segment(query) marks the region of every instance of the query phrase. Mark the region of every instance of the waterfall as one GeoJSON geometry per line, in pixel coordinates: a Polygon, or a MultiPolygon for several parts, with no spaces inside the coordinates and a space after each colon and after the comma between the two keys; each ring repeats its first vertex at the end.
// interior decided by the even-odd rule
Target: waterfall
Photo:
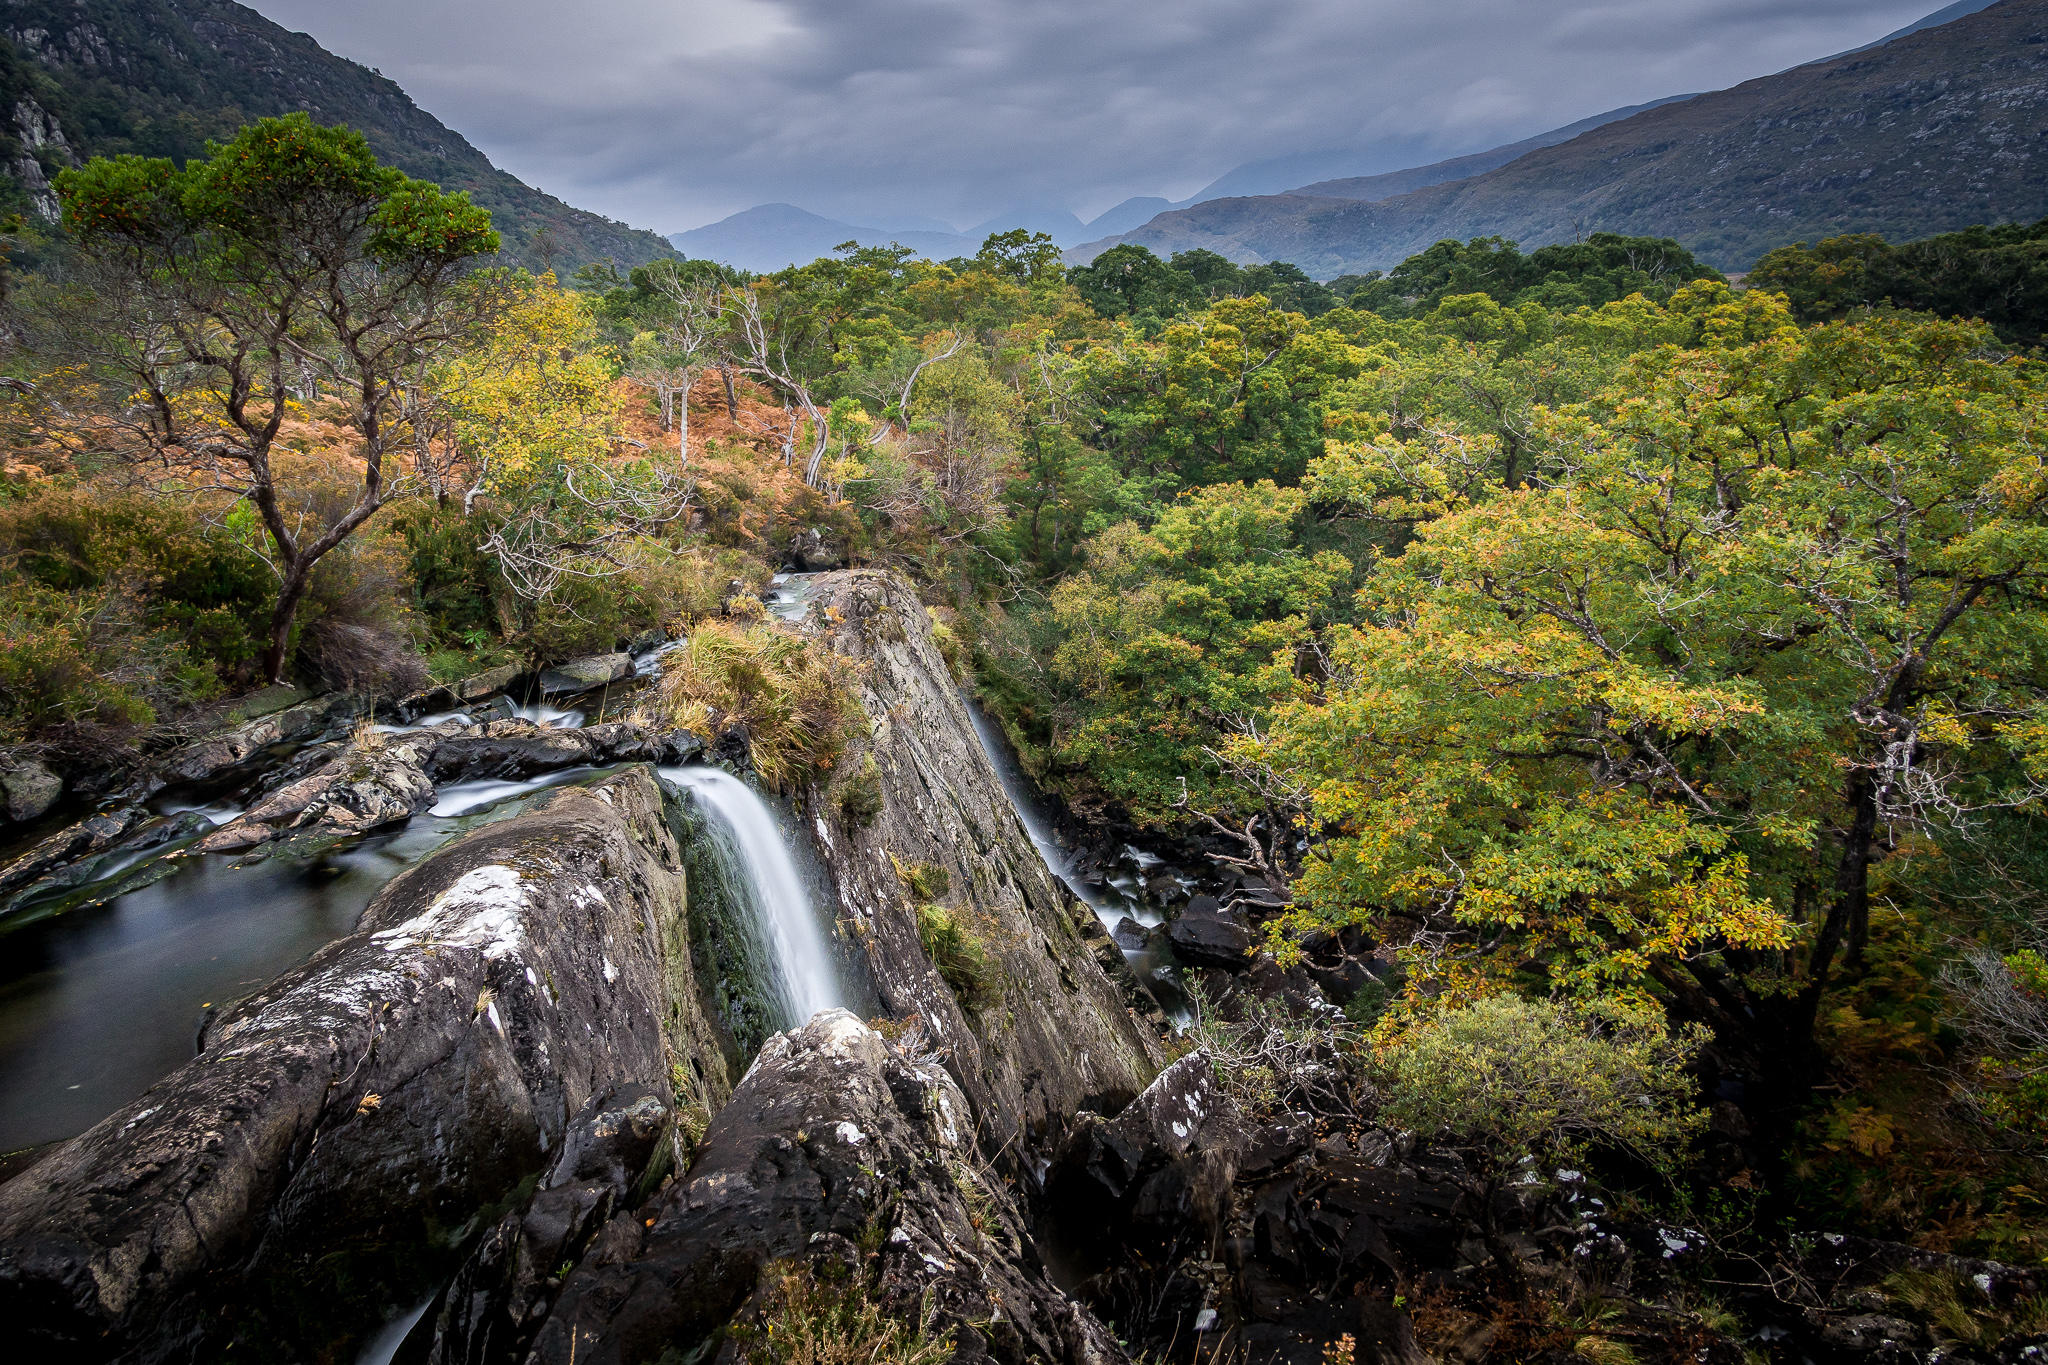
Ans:
{"type": "Polygon", "coordinates": [[[1130,907],[1109,904],[1099,890],[1074,870],[1070,855],[1058,844],[1049,823],[1005,738],[997,731],[993,721],[966,692],[961,693],[981,745],[1026,832],[1050,871],[1112,931],[1130,907]]]}
{"type": "Polygon", "coordinates": [[[712,767],[670,767],[657,769],[662,779],[691,793],[699,805],[739,926],[759,952],[744,954],[759,961],[768,979],[754,984],[766,989],[773,1005],[768,1025],[777,1030],[800,1026],[819,1011],[842,1006],[844,1001],[827,935],[773,811],[751,788],[734,776],[712,767]]]}

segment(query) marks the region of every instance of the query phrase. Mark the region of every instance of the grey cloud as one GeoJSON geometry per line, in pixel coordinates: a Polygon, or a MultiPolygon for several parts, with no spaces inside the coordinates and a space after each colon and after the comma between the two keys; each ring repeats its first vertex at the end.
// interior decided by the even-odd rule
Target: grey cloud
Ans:
{"type": "Polygon", "coordinates": [[[1621,105],[1734,83],[1868,41],[1918,18],[1941,0],[1125,0],[585,0],[573,8],[542,0],[254,0],[259,11],[385,73],[510,170],[577,204],[669,232],[757,203],[779,201],[866,220],[933,215],[965,224],[1029,201],[1093,213],[1131,194],[1184,196],[1241,162],[1333,147],[1358,147],[1362,171],[1478,149],[1621,105]]]}

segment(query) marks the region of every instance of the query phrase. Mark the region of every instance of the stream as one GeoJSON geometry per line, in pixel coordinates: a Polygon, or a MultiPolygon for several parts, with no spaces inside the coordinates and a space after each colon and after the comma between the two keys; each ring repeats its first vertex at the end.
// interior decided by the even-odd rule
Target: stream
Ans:
{"type": "MultiPolygon", "coordinates": [[[[528,783],[454,784],[442,789],[443,805],[394,832],[370,837],[349,850],[309,862],[283,856],[238,869],[232,856],[191,856],[171,876],[102,905],[55,916],[0,937],[0,1154],[59,1140],[81,1132],[192,1057],[206,1012],[253,991],[351,929],[373,896],[392,878],[453,835],[511,813],[512,798],[593,773],[588,768],[555,773],[528,783]]],[[[204,807],[209,819],[224,824],[231,809],[204,807]]]]}

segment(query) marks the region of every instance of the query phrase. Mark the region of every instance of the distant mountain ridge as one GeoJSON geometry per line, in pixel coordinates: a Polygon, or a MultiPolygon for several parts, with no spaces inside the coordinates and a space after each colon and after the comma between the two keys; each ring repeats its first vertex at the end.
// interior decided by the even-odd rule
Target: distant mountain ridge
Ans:
{"type": "Polygon", "coordinates": [[[1744,269],[1771,246],[1858,230],[1909,240],[1982,222],[2033,221],[2048,210],[2048,0],[1999,0],[1937,26],[1912,28],[1880,45],[1639,113],[1484,172],[1375,201],[1308,193],[1215,200],[1163,215],[1122,237],[1165,255],[1199,246],[1246,263],[1287,259],[1320,278],[1389,267],[1441,239],[1499,235],[1532,247],[1602,232],[1673,237],[1721,269],[1744,269]]]}
{"type": "Polygon", "coordinates": [[[450,190],[468,190],[474,201],[490,210],[511,257],[565,271],[605,257],[629,266],[673,254],[660,237],[573,207],[496,168],[475,146],[420,108],[393,82],[230,0],[0,0],[0,199],[12,198],[9,208],[54,217],[49,181],[62,168],[92,155],[129,153],[187,159],[255,118],[303,110],[323,124],[345,123],[363,133],[381,160],[450,190]]]}

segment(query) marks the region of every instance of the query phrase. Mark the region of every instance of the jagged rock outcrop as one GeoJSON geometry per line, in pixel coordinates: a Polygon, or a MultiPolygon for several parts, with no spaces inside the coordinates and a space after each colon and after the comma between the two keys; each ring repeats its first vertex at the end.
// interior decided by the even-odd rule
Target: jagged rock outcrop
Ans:
{"type": "Polygon", "coordinates": [[[577,729],[547,728],[522,720],[499,720],[472,727],[452,721],[426,729],[392,734],[364,732],[302,774],[285,769],[280,784],[259,798],[247,811],[201,840],[197,850],[208,853],[238,852],[281,841],[308,851],[405,821],[435,805],[437,784],[459,779],[521,779],[569,768],[642,760],[683,761],[702,749],[700,741],[685,732],[660,734],[628,721],[577,729]]]}
{"type": "Polygon", "coordinates": [[[650,770],[637,766],[594,786],[555,791],[527,813],[470,833],[395,879],[368,907],[355,931],[212,1021],[197,1059],[0,1189],[0,1312],[15,1347],[39,1358],[144,1360],[328,1358],[458,1269],[478,1220],[495,1220],[540,1180],[568,1233],[603,1218],[670,1141],[617,1137],[665,1128],[678,1096],[708,1111],[729,1091],[718,1029],[702,1012],[685,939],[685,884],[661,789],[650,770]]]}
{"type": "Polygon", "coordinates": [[[347,706],[345,698],[330,697],[301,702],[246,721],[227,730],[204,737],[174,752],[157,768],[156,783],[182,782],[203,783],[216,781],[257,759],[273,746],[293,741],[310,741],[332,726],[337,708],[347,706]]]}
{"type": "Polygon", "coordinates": [[[541,690],[547,694],[576,693],[590,690],[632,677],[634,665],[630,655],[622,651],[580,658],[557,664],[541,673],[538,680],[541,690]]]}
{"type": "Polygon", "coordinates": [[[1113,1120],[1085,1114],[1071,1133],[1047,1180],[1047,1202],[1068,1241],[1091,1255],[1122,1259],[1133,1246],[1153,1255],[1190,1236],[1214,1245],[1231,1206],[1233,1183],[1254,1142],[1250,1125],[1215,1080],[1213,1059],[1199,1050],[1175,1062],[1113,1120]]]}
{"type": "Polygon", "coordinates": [[[827,1011],[798,1031],[772,1037],[711,1127],[690,1175],[600,1234],[597,1248],[569,1278],[528,1359],[536,1365],[641,1365],[674,1349],[682,1359],[743,1360],[731,1338],[713,1357],[692,1356],[721,1329],[772,1308],[778,1286],[772,1269],[801,1266],[821,1281],[872,1296],[913,1317],[927,1303],[936,1329],[953,1333],[957,1360],[1112,1365],[1126,1358],[1100,1322],[1056,1288],[1039,1262],[1009,1190],[977,1153],[966,1097],[938,1061],[894,1047],[847,1011],[827,1011]]]}
{"type": "Polygon", "coordinates": [[[918,1016],[931,1031],[974,1110],[988,1151],[1015,1151],[1055,1136],[1082,1108],[1112,1113],[1145,1088],[1164,1061],[1157,1038],[1104,968],[1121,969],[1122,957],[1090,910],[1075,901],[1039,856],[987,759],[913,587],[899,576],[876,570],[821,575],[808,585],[811,608],[804,624],[851,664],[868,732],[854,738],[830,788],[813,794],[810,834],[837,883],[844,931],[865,950],[877,994],[892,1016],[918,1016]],[[968,997],[934,965],[924,943],[934,922],[922,907],[931,906],[984,958],[983,983],[968,997]]]}

